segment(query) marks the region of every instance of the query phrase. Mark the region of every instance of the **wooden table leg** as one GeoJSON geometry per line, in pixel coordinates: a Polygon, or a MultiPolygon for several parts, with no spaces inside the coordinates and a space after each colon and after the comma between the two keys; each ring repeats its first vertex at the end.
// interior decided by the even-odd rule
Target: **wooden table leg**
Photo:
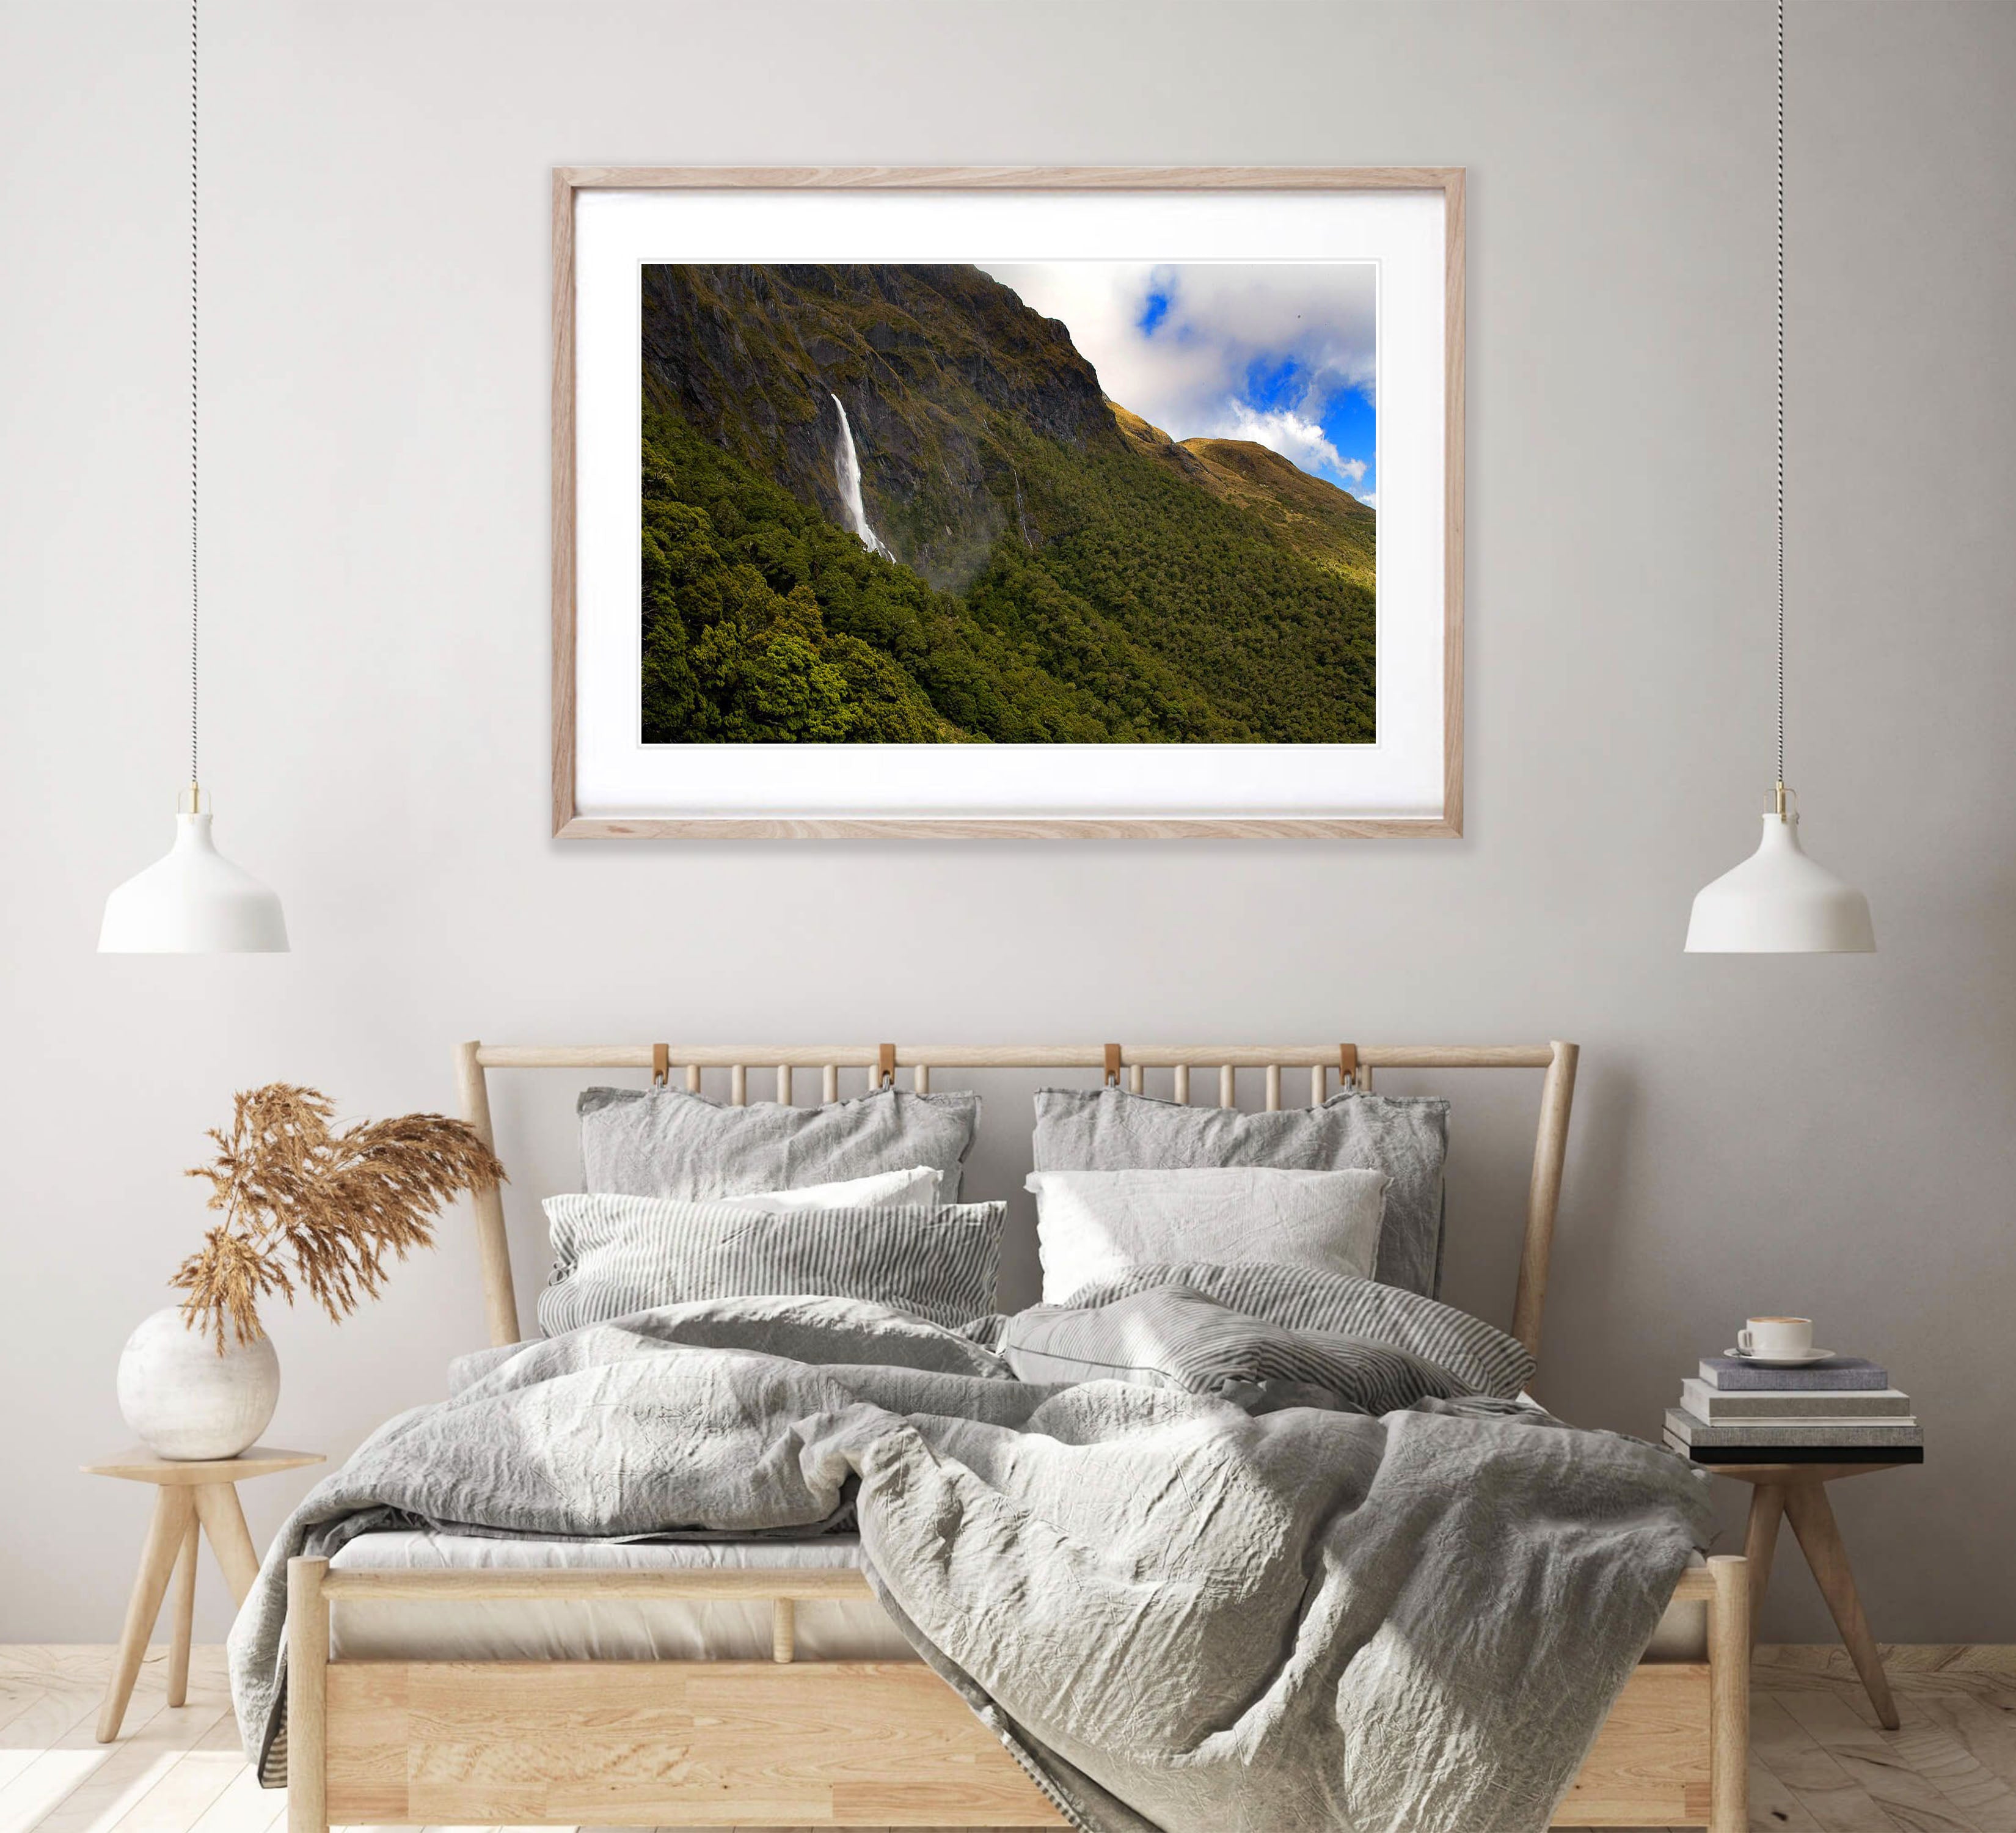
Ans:
{"type": "Polygon", "coordinates": [[[1764,1599],[1773,1565],[1780,1521],[1785,1511],[1786,1492],[1780,1485],[1761,1483],[1754,1485],[1747,1527],[1745,1551],[1748,1568],[1751,1644],[1755,1648],[1764,1599]]]}
{"type": "Polygon", "coordinates": [[[1792,1485],[1785,1493],[1785,1511],[1882,1726],[1889,1730],[1899,1729],[1899,1717],[1860,1602],[1845,1550],[1823,1482],[1792,1485]]]}
{"type": "Polygon", "coordinates": [[[232,1484],[220,1483],[195,1485],[193,1490],[195,1509],[236,1602],[242,1606],[257,1577],[260,1563],[232,1484]]]}
{"type": "Polygon", "coordinates": [[[193,1626],[193,1615],[200,1536],[199,1525],[192,1507],[188,1514],[175,1574],[171,1640],[166,1702],[171,1707],[180,1707],[185,1704],[193,1626]]]}
{"type": "Polygon", "coordinates": [[[153,1511],[97,1727],[97,1741],[109,1742],[116,1738],[176,1561],[181,1554],[192,1518],[188,1489],[178,1485],[157,1485],[153,1511]]]}

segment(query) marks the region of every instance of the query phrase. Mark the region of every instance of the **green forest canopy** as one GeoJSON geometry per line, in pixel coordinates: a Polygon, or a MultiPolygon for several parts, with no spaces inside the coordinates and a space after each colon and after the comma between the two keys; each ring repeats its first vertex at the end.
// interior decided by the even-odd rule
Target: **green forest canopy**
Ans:
{"type": "Polygon", "coordinates": [[[1373,592],[1286,549],[1254,513],[1211,495],[1130,450],[1077,453],[1031,432],[1014,437],[1021,510],[963,595],[939,592],[701,435],[675,412],[646,403],[643,426],[643,737],[646,742],[1363,743],[1374,738],[1373,592]]]}

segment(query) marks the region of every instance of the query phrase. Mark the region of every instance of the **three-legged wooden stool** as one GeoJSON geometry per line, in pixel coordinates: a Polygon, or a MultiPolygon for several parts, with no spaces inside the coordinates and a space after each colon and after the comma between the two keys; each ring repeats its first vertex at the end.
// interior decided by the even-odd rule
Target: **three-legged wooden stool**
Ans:
{"type": "Polygon", "coordinates": [[[233,1485],[239,1479],[319,1464],[322,1456],[256,1446],[233,1459],[204,1461],[167,1460],[140,1446],[117,1460],[85,1467],[86,1472],[157,1485],[153,1511],[97,1729],[97,1741],[108,1743],[117,1736],[172,1575],[177,1587],[167,1684],[167,1704],[180,1707],[185,1701],[199,1536],[205,1536],[236,1601],[242,1604],[257,1575],[260,1565],[233,1485]]]}
{"type": "Polygon", "coordinates": [[[1899,1716],[1872,1633],[1867,1622],[1825,1485],[1832,1481],[1868,1472],[1900,1467],[1898,1461],[1844,1463],[1703,1464],[1715,1473],[1753,1485],[1745,1545],[1749,1568],[1753,1644],[1782,1520],[1788,1520],[1883,1727],[1898,1730],[1899,1716]]]}

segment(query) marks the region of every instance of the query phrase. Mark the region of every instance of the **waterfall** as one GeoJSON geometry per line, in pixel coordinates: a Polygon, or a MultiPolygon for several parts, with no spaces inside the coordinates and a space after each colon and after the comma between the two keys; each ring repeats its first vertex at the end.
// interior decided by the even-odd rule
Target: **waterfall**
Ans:
{"type": "Polygon", "coordinates": [[[840,432],[835,454],[837,484],[853,531],[869,550],[893,558],[885,544],[875,534],[866,517],[862,495],[860,467],[846,411],[837,393],[831,396],[839,415],[840,432]]]}

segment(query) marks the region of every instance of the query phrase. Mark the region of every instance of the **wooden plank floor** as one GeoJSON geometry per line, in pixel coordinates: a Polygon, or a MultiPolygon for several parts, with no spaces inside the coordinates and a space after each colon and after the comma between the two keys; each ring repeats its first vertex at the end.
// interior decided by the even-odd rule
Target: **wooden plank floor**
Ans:
{"type": "MultiPolygon", "coordinates": [[[[1903,1723],[1895,1734],[1881,1730],[1841,1650],[1791,1648],[1761,1650],[1755,1676],[1751,1827],[1759,1833],[2016,1833],[2016,1648],[1888,1648],[1885,1653],[1903,1723]]],[[[187,1704],[178,1709],[165,1705],[165,1650],[149,1650],[117,1743],[97,1745],[94,1724],[111,1656],[104,1646],[0,1646],[0,1833],[272,1833],[284,1825],[285,1792],[258,1789],[238,1749],[221,1648],[198,1648],[192,1660],[187,1704]]]]}

